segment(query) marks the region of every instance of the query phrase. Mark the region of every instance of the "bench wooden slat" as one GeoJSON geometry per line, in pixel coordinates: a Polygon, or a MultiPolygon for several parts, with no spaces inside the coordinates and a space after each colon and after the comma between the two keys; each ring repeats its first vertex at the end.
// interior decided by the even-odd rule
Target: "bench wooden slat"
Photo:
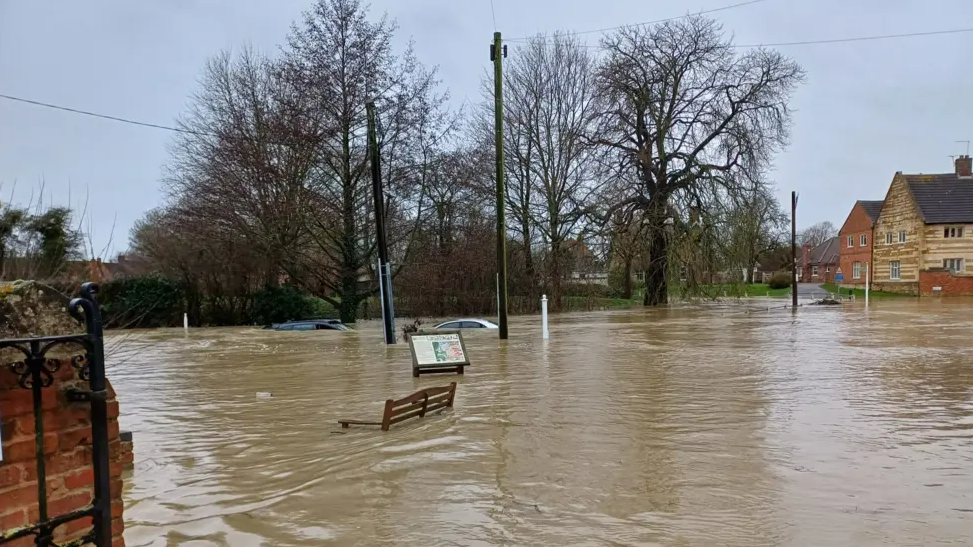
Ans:
{"type": "Polygon", "coordinates": [[[338,423],[342,425],[342,428],[347,428],[351,425],[382,425],[382,422],[370,422],[366,421],[346,420],[338,420],[338,423]]]}
{"type": "Polygon", "coordinates": [[[383,431],[388,431],[391,425],[415,417],[423,417],[428,413],[453,406],[456,388],[456,383],[454,382],[447,386],[432,387],[424,389],[398,400],[388,399],[385,403],[385,408],[381,422],[375,422],[351,420],[338,420],[344,429],[352,425],[380,425],[383,431]]]}
{"type": "Polygon", "coordinates": [[[425,409],[424,414],[420,408],[409,413],[404,414],[391,418],[390,424],[395,424],[405,420],[442,409],[447,408],[446,401],[433,405],[431,405],[425,409]]]}
{"type": "Polygon", "coordinates": [[[444,393],[439,395],[418,401],[410,404],[397,407],[393,407],[392,415],[395,416],[420,408],[424,406],[428,406],[442,402],[447,402],[449,399],[449,393],[444,393]]]}

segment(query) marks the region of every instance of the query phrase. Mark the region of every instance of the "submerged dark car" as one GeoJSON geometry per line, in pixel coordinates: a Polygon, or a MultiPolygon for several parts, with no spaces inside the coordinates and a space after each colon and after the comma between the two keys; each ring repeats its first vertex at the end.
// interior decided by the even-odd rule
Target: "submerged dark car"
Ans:
{"type": "Polygon", "coordinates": [[[313,319],[309,320],[291,321],[265,326],[264,329],[271,329],[281,331],[297,331],[320,330],[328,330],[347,331],[351,329],[336,319],[313,319]]]}

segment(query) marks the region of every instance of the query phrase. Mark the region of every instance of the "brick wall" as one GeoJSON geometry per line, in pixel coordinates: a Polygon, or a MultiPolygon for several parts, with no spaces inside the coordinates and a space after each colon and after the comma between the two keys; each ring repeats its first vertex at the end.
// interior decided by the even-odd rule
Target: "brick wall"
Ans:
{"type": "Polygon", "coordinates": [[[872,221],[868,216],[860,202],[856,203],[841,229],[839,233],[840,265],[844,278],[843,286],[865,287],[865,272],[864,264],[873,262],[872,257],[872,251],[874,243],[874,236],[872,226],[872,221]],[[854,266],[855,262],[861,263],[859,280],[854,278],[854,266]],[[866,246],[860,246],[860,239],[862,235],[866,235],[866,246]],[[852,245],[848,246],[848,237],[852,237],[852,245]]]}
{"type": "Polygon", "coordinates": [[[920,270],[920,275],[919,288],[921,296],[969,296],[973,295],[973,276],[967,275],[955,275],[947,270],[939,269],[920,270]],[[933,287],[941,287],[941,291],[934,291],[933,287]]]}
{"type": "MultiPolygon", "coordinates": [[[[87,382],[79,379],[69,360],[62,360],[53,385],[43,389],[46,469],[48,490],[48,513],[52,517],[83,508],[92,502],[94,477],[91,459],[90,405],[86,403],[72,403],[67,400],[65,392],[69,387],[87,388],[87,382]]],[[[0,532],[38,522],[37,479],[32,392],[17,385],[17,377],[5,366],[0,366],[0,434],[2,438],[3,460],[0,464],[0,532]]],[[[113,547],[124,547],[123,530],[122,476],[125,454],[119,435],[118,415],[119,409],[114,391],[109,383],[108,392],[109,428],[113,547]]],[[[58,527],[54,540],[59,543],[69,541],[85,534],[92,527],[91,518],[85,518],[58,527]]],[[[3,546],[24,547],[35,545],[30,536],[3,546]]]]}
{"type": "Polygon", "coordinates": [[[885,282],[879,281],[871,284],[870,290],[893,293],[918,296],[919,292],[919,282],[885,282]]]}

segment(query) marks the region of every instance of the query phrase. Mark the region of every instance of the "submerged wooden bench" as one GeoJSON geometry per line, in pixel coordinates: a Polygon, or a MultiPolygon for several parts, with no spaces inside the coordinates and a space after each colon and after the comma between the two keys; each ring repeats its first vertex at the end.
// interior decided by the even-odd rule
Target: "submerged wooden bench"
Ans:
{"type": "Polygon", "coordinates": [[[384,414],[381,422],[373,422],[350,420],[338,420],[343,429],[354,425],[372,426],[379,425],[383,431],[388,431],[391,425],[411,418],[424,417],[427,413],[445,408],[452,407],[457,383],[453,382],[447,386],[427,388],[414,393],[402,399],[396,400],[390,399],[386,401],[384,414]]]}

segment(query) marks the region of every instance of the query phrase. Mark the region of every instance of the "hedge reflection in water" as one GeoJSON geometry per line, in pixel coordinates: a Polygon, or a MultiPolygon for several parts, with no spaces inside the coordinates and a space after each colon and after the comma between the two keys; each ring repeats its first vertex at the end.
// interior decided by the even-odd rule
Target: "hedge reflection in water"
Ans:
{"type": "Polygon", "coordinates": [[[356,332],[277,332],[247,329],[168,330],[122,335],[114,340],[132,359],[109,370],[123,408],[123,426],[136,432],[136,469],[126,484],[126,538],[129,546],[384,545],[907,545],[973,541],[973,484],[967,472],[973,420],[969,301],[877,302],[867,314],[859,307],[744,312],[744,307],[676,309],[552,316],[550,341],[541,341],[538,318],[516,318],[507,343],[480,331],[466,337],[473,364],[459,381],[455,411],[382,432],[362,429],[340,430],[336,418],[381,416],[382,401],[458,377],[411,377],[408,345],[384,348],[377,323],[361,324],[356,332]],[[273,392],[273,398],[256,398],[256,392],[273,392]]]}

